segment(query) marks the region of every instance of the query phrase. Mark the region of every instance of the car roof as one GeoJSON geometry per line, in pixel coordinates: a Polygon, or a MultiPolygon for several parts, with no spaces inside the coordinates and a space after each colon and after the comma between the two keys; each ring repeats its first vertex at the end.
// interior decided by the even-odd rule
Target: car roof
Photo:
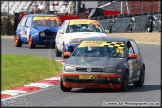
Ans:
{"type": "Polygon", "coordinates": [[[107,37],[103,36],[92,36],[94,37],[89,37],[84,39],[84,41],[112,41],[121,42],[134,41],[134,39],[130,38],[123,37],[115,36],[105,36],[107,37]]]}
{"type": "Polygon", "coordinates": [[[56,16],[58,15],[50,14],[28,14],[24,16],[33,16],[31,17],[36,16],[56,16]]]}

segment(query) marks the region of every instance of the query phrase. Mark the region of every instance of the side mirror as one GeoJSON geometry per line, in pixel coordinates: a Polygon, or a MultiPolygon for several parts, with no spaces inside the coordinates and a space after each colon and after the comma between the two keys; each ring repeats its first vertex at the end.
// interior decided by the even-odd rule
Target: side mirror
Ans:
{"type": "Polygon", "coordinates": [[[60,35],[61,34],[64,34],[63,30],[59,30],[60,35]]]}
{"type": "Polygon", "coordinates": [[[135,54],[130,54],[129,57],[131,59],[136,59],[137,57],[137,55],[135,54]]]}
{"type": "Polygon", "coordinates": [[[70,52],[66,52],[62,55],[64,55],[64,57],[68,58],[69,56],[70,58],[71,54],[70,52]]]}
{"type": "Polygon", "coordinates": [[[105,30],[106,34],[110,33],[109,32],[109,30],[105,30]]]}

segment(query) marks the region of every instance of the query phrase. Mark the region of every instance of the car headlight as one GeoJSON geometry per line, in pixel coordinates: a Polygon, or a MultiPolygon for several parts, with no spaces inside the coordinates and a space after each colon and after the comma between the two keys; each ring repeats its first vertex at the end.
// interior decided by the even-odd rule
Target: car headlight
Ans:
{"type": "Polygon", "coordinates": [[[65,72],[72,72],[76,71],[76,68],[71,66],[65,66],[64,69],[65,72]]]}
{"type": "Polygon", "coordinates": [[[45,35],[44,31],[43,33],[42,31],[40,34],[41,37],[44,37],[45,35]]]}
{"type": "Polygon", "coordinates": [[[82,38],[77,38],[73,39],[69,39],[71,40],[68,42],[73,43],[79,43],[85,39],[82,38]]]}
{"type": "Polygon", "coordinates": [[[110,68],[105,68],[104,71],[106,73],[116,73],[116,71],[117,73],[116,68],[114,68],[108,67],[110,68]]]}

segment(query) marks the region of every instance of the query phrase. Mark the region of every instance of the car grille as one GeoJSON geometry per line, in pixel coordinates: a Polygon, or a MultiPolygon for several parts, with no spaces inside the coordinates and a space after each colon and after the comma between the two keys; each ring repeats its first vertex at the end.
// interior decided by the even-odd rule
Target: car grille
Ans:
{"type": "Polygon", "coordinates": [[[39,36],[39,39],[42,40],[55,40],[56,36],[56,33],[52,32],[45,32],[45,37],[43,37],[39,36]]]}
{"type": "MultiPolygon", "coordinates": [[[[92,68],[92,71],[90,72],[103,72],[105,70],[102,68],[92,68]]],[[[78,67],[77,66],[76,71],[81,72],[87,72],[87,68],[82,68],[78,67]]]]}

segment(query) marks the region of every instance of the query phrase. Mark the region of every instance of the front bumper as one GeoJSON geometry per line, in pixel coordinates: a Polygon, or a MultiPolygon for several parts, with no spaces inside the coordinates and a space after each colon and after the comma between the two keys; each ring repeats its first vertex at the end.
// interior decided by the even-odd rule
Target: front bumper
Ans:
{"type": "Polygon", "coordinates": [[[79,75],[80,75],[82,74],[70,73],[62,73],[61,77],[62,75],[62,78],[64,87],[69,88],[105,88],[117,90],[120,89],[121,83],[121,75],[113,74],[106,74],[108,73],[104,74],[106,73],[100,74],[89,74],[89,73],[85,75],[93,75],[91,76],[96,77],[93,79],[79,79],[79,75]],[[97,80],[96,78],[97,77],[97,80]]]}
{"type": "Polygon", "coordinates": [[[71,54],[74,50],[78,45],[79,44],[65,44],[65,48],[66,52],[71,52],[71,54]]]}

